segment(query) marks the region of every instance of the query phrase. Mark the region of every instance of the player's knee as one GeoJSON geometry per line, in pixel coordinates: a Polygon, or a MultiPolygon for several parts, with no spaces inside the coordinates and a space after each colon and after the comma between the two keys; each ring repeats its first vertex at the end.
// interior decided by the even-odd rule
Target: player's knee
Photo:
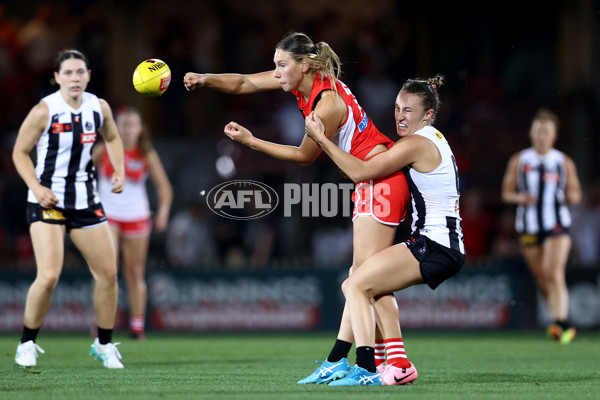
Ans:
{"type": "Polygon", "coordinates": [[[548,271],[545,275],[544,280],[546,281],[546,285],[549,287],[553,287],[558,285],[564,282],[565,278],[563,273],[559,271],[548,271]]]}
{"type": "Polygon", "coordinates": [[[125,269],[123,274],[126,280],[132,282],[140,281],[145,279],[145,275],[144,266],[142,265],[135,265],[125,269]]]}
{"type": "Polygon", "coordinates": [[[364,288],[363,288],[360,283],[357,279],[347,278],[342,284],[342,290],[346,299],[350,299],[352,297],[365,292],[364,288]]]}
{"type": "Polygon", "coordinates": [[[59,274],[44,274],[46,275],[36,277],[37,286],[41,288],[42,290],[47,291],[53,291],[57,284],[59,280],[59,274]]]}
{"type": "Polygon", "coordinates": [[[343,280],[341,287],[343,293],[346,298],[348,298],[350,294],[351,289],[350,287],[351,283],[349,283],[350,278],[343,280]]]}
{"type": "Polygon", "coordinates": [[[116,285],[118,280],[118,273],[116,268],[105,268],[100,271],[96,273],[96,280],[98,284],[107,287],[116,285]]]}

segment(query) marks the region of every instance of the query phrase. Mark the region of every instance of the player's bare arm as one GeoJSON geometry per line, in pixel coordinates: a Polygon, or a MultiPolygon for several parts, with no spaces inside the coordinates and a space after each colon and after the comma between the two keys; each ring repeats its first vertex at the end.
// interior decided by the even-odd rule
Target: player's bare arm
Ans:
{"type": "MultiPolygon", "coordinates": [[[[262,140],[253,136],[249,130],[235,122],[230,122],[224,129],[225,134],[232,139],[241,143],[255,150],[260,151],[281,160],[295,163],[303,166],[312,164],[321,152],[321,150],[318,145],[309,137],[305,136],[299,146],[283,145],[262,140]]],[[[340,97],[333,91],[324,93],[315,110],[315,113],[319,113],[323,115],[325,130],[328,137],[333,137],[338,126],[344,121],[346,114],[346,109],[344,104],[340,97]]]]}
{"type": "Polygon", "coordinates": [[[111,179],[112,188],[112,192],[117,193],[122,192],[125,184],[124,161],[124,148],[119,134],[117,128],[111,108],[105,100],[99,99],[104,119],[104,123],[100,129],[100,133],[103,137],[105,141],[105,145],[112,165],[115,171],[111,179]]]}
{"type": "Polygon", "coordinates": [[[14,164],[19,174],[37,199],[39,204],[44,208],[51,208],[57,204],[58,200],[53,192],[48,188],[40,184],[37,178],[34,165],[30,156],[30,152],[38,141],[46,126],[48,119],[49,112],[47,104],[43,101],[34,106],[21,125],[12,154],[14,164]]]}
{"type": "Polygon", "coordinates": [[[536,200],[528,193],[519,193],[517,184],[518,170],[518,166],[521,154],[517,153],[510,158],[503,180],[502,187],[502,199],[505,203],[514,204],[522,204],[524,205],[531,204],[536,200]]]}
{"type": "Polygon", "coordinates": [[[183,82],[186,89],[190,92],[198,88],[206,87],[220,91],[229,94],[247,94],[279,89],[281,88],[280,83],[273,77],[273,71],[266,71],[260,73],[247,75],[239,74],[201,74],[189,72],[184,76],[183,82]]]}
{"type": "Polygon", "coordinates": [[[170,210],[173,197],[173,191],[167,175],[156,151],[153,149],[146,154],[146,160],[148,167],[149,175],[157,191],[158,203],[156,214],[154,220],[154,231],[161,232],[167,228],[170,210]]]}
{"type": "Polygon", "coordinates": [[[417,159],[419,154],[424,151],[425,144],[421,141],[419,137],[407,137],[393,146],[387,151],[381,153],[367,161],[363,161],[343,151],[328,138],[325,134],[325,128],[321,120],[314,112],[307,118],[306,132],[330,157],[347,176],[355,182],[361,182],[369,179],[373,179],[388,176],[411,164],[417,159]]]}
{"type": "Polygon", "coordinates": [[[566,178],[566,185],[565,194],[567,203],[572,204],[577,204],[581,201],[582,195],[581,185],[577,173],[576,166],[571,157],[565,156],[566,178]]]}

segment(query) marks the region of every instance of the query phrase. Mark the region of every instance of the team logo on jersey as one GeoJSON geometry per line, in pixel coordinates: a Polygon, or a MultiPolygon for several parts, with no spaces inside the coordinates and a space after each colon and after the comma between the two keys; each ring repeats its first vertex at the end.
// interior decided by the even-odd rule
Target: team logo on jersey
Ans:
{"type": "Polygon", "coordinates": [[[93,126],[92,123],[88,121],[88,122],[85,123],[85,129],[89,131],[90,129],[91,131],[93,126]]]}
{"type": "Polygon", "coordinates": [[[208,193],[206,200],[209,207],[212,211],[221,216],[229,219],[240,220],[245,220],[256,219],[267,215],[273,211],[277,207],[279,200],[278,196],[274,189],[267,185],[256,181],[246,180],[235,180],[222,183],[212,188],[208,193]]]}
{"type": "Polygon", "coordinates": [[[65,218],[62,212],[55,209],[44,209],[42,212],[42,219],[47,220],[65,220],[65,218]]]}
{"type": "Polygon", "coordinates": [[[444,138],[444,137],[439,131],[435,131],[435,133],[436,137],[440,140],[443,140],[444,138]]]}
{"type": "Polygon", "coordinates": [[[358,126],[359,132],[361,132],[367,127],[368,123],[368,117],[365,112],[363,119],[358,126]]]}
{"type": "Polygon", "coordinates": [[[71,132],[72,130],[72,125],[68,123],[52,123],[51,127],[52,133],[56,133],[71,132]]]}
{"type": "Polygon", "coordinates": [[[80,142],[81,144],[94,143],[96,140],[96,132],[91,132],[93,133],[81,133],[80,138],[80,142]]]}

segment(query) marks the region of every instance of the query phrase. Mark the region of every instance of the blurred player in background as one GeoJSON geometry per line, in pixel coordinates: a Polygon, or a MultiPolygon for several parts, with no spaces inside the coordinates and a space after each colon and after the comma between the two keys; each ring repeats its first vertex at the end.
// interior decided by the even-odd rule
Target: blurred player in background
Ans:
{"type": "Polygon", "coordinates": [[[148,174],[157,190],[157,209],[154,219],[154,228],[156,232],[163,232],[167,227],[173,194],[172,188],[162,163],[152,144],[149,133],[142,123],[140,112],[133,108],[126,108],[118,112],[115,119],[125,152],[124,162],[126,186],[121,194],[112,193],[110,180],[114,170],[105,143],[99,143],[94,147],[93,154],[94,163],[98,166],[98,190],[117,247],[117,261],[121,255],[123,263],[123,272],[126,284],[129,308],[129,327],[132,338],[145,339],[144,331],[147,299],[147,287],[145,278],[146,262],[152,227],[152,221],[146,185],[148,174]]]}
{"type": "MultiPolygon", "coordinates": [[[[304,33],[291,32],[276,45],[274,57],[275,70],[250,75],[230,74],[202,74],[188,73],[184,78],[184,85],[190,91],[204,86],[231,94],[245,94],[282,89],[293,94],[296,98],[301,112],[305,119],[313,110],[323,121],[327,137],[331,138],[345,151],[362,160],[371,158],[391,147],[394,143],[378,130],[360,106],[348,87],[338,79],[341,72],[340,59],[326,42],[315,43],[304,33]]],[[[393,244],[397,226],[404,217],[410,197],[404,174],[400,171],[395,171],[389,177],[378,180],[371,179],[357,183],[353,197],[355,204],[353,220],[353,265],[350,272],[362,264],[368,257],[393,244]]],[[[374,301],[378,318],[377,356],[380,369],[386,367],[385,355],[387,351],[387,364],[410,369],[412,364],[408,360],[401,335],[397,305],[393,294],[387,294],[374,301]]],[[[315,161],[321,152],[319,146],[306,135],[299,146],[282,145],[258,139],[251,132],[234,121],[225,127],[225,133],[234,140],[278,159],[302,165],[308,165],[315,161]]],[[[345,306],[337,339],[326,361],[312,374],[298,383],[326,383],[344,376],[350,371],[347,356],[354,341],[348,310],[345,306]]]]}
{"type": "Polygon", "coordinates": [[[404,137],[386,152],[369,160],[363,161],[340,150],[325,134],[326,130],[320,118],[314,113],[309,116],[306,123],[307,132],[351,180],[357,182],[389,175],[404,168],[409,167],[406,173],[413,204],[412,232],[410,240],[387,248],[370,257],[341,285],[350,311],[352,326],[356,341],[356,365],[345,378],[329,383],[333,386],[347,386],[393,384],[400,384],[413,381],[418,373],[411,364],[410,368],[389,367],[380,374],[376,370],[375,359],[372,349],[375,322],[371,299],[416,285],[426,283],[433,289],[457,273],[464,263],[465,253],[459,213],[459,178],[455,158],[444,136],[432,126],[440,104],[438,90],[442,83],[442,77],[438,76],[427,80],[408,80],[402,87],[395,104],[395,116],[399,135],[404,137]]]}
{"type": "Polygon", "coordinates": [[[512,156],[508,164],[502,185],[502,197],[504,202],[517,205],[516,227],[523,256],[549,309],[553,322],[547,329],[548,336],[564,344],[570,343],[576,335],[576,329],[568,324],[568,291],[565,277],[566,267],[571,246],[569,230],[572,221],[566,204],[576,204],[580,202],[582,194],[575,164],[570,157],[553,148],[557,135],[559,124],[558,116],[546,109],[540,109],[534,116],[530,129],[530,137],[532,146],[512,156]]]}
{"type": "Polygon", "coordinates": [[[69,233],[70,237],[85,259],[95,280],[94,299],[98,336],[92,345],[90,352],[108,368],[123,368],[120,354],[112,340],[118,295],[116,256],[112,238],[96,188],[91,152],[98,131],[104,137],[115,170],[111,178],[111,192],[120,193],[124,186],[123,146],[114,121],[111,109],[107,102],[85,91],[91,75],[86,56],[75,50],[65,50],[58,55],[54,77],[60,87],[58,91],[43,98],[30,112],[21,125],[13,152],[13,160],[17,170],[29,188],[27,214],[37,267],[37,275],[28,292],[25,308],[22,337],[16,353],[15,362],[22,367],[35,366],[38,352],[45,352],[35,342],[51,302],[52,293],[57,284],[63,267],[65,234],[69,233]],[[29,154],[35,145],[38,160],[35,167],[29,154]]]}

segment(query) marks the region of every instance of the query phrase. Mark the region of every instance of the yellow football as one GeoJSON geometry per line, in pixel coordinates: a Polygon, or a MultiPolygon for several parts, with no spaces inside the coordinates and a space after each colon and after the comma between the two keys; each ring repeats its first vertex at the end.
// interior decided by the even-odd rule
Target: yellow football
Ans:
{"type": "Polygon", "coordinates": [[[171,72],[169,66],[164,61],[157,59],[148,59],[139,64],[134,71],[132,81],[136,91],[148,97],[156,97],[161,95],[165,92],[169,85],[171,80],[171,72]]]}

